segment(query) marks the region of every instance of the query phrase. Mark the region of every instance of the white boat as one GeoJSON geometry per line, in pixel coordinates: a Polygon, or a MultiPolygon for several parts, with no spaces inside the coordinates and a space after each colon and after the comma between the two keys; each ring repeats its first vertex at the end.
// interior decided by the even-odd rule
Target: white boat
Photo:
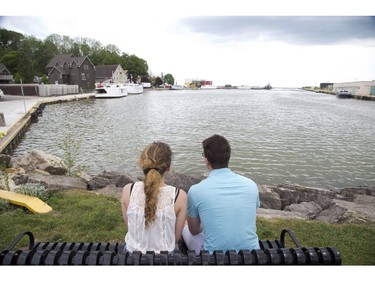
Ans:
{"type": "Polygon", "coordinates": [[[179,85],[175,84],[177,85],[172,85],[170,89],[173,90],[182,90],[186,88],[184,85],[179,85]]]}
{"type": "Polygon", "coordinates": [[[124,85],[111,83],[105,84],[101,83],[97,83],[95,88],[96,92],[95,97],[98,98],[117,98],[126,97],[128,94],[127,89],[124,85]]]}
{"type": "Polygon", "coordinates": [[[129,95],[134,95],[143,93],[143,85],[134,83],[132,82],[127,82],[129,83],[125,83],[125,86],[129,95]]]}
{"type": "Polygon", "coordinates": [[[202,84],[201,89],[217,89],[217,86],[213,85],[203,85],[202,84]]]}
{"type": "Polygon", "coordinates": [[[251,86],[247,85],[241,85],[237,87],[237,89],[241,89],[246,90],[251,89],[251,86]]]}

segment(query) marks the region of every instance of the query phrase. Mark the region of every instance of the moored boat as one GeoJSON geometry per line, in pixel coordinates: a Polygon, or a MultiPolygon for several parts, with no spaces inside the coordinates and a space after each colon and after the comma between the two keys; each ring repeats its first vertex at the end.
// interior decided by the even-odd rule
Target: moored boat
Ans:
{"type": "Polygon", "coordinates": [[[102,83],[97,83],[95,88],[96,92],[95,97],[98,98],[117,98],[126,97],[128,94],[127,89],[124,85],[120,84],[116,84],[110,83],[106,84],[102,83]]]}
{"type": "Polygon", "coordinates": [[[257,90],[265,90],[263,89],[267,90],[271,90],[272,88],[273,87],[269,84],[267,84],[267,85],[263,87],[257,86],[250,87],[252,88],[250,89],[257,90]]]}
{"type": "Polygon", "coordinates": [[[247,85],[241,85],[236,88],[238,89],[247,90],[251,89],[251,86],[247,85]]]}
{"type": "Polygon", "coordinates": [[[202,89],[216,89],[219,88],[215,85],[203,85],[199,88],[202,89]]]}
{"type": "Polygon", "coordinates": [[[336,97],[341,98],[350,98],[353,96],[346,90],[341,90],[340,92],[339,90],[336,94],[336,97]]]}
{"type": "Polygon", "coordinates": [[[129,95],[132,95],[139,94],[143,93],[143,85],[134,83],[133,82],[129,82],[125,84],[125,86],[129,95]]]}
{"type": "Polygon", "coordinates": [[[175,84],[176,85],[172,85],[170,89],[171,90],[182,90],[187,88],[183,85],[179,85],[175,84]]]}

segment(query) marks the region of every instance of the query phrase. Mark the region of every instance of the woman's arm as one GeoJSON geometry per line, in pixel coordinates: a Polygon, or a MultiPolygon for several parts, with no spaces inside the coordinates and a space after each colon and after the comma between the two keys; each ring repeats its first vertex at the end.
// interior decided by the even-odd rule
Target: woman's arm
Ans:
{"type": "Polygon", "coordinates": [[[177,243],[181,238],[183,228],[185,224],[186,219],[187,207],[187,195],[185,191],[181,189],[180,190],[179,195],[175,203],[176,222],[175,229],[175,242],[177,243]]]}
{"type": "Polygon", "coordinates": [[[130,198],[130,188],[132,184],[133,183],[128,183],[130,184],[125,185],[122,191],[121,203],[122,211],[122,215],[125,226],[128,227],[128,223],[127,210],[129,204],[130,198]]]}

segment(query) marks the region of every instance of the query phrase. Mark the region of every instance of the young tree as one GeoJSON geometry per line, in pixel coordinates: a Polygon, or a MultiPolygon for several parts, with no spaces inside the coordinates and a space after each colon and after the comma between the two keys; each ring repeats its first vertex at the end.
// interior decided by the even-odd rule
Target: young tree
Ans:
{"type": "Polygon", "coordinates": [[[174,85],[174,77],[170,74],[169,73],[165,75],[164,78],[164,82],[170,84],[170,85],[174,85]]]}

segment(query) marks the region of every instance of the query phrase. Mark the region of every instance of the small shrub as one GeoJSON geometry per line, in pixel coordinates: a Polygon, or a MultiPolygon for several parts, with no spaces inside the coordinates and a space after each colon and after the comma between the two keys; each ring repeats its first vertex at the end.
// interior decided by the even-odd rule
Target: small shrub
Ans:
{"type": "Polygon", "coordinates": [[[67,176],[71,176],[75,177],[80,176],[83,172],[87,171],[87,167],[78,163],[77,162],[77,161],[78,156],[80,148],[81,142],[82,141],[74,139],[70,134],[64,137],[63,143],[60,146],[64,152],[63,160],[62,161],[64,165],[68,168],[67,175],[67,176]]]}
{"type": "Polygon", "coordinates": [[[43,201],[47,201],[50,198],[51,194],[46,187],[41,184],[37,183],[27,183],[15,187],[14,192],[21,194],[37,197],[43,201]]]}

